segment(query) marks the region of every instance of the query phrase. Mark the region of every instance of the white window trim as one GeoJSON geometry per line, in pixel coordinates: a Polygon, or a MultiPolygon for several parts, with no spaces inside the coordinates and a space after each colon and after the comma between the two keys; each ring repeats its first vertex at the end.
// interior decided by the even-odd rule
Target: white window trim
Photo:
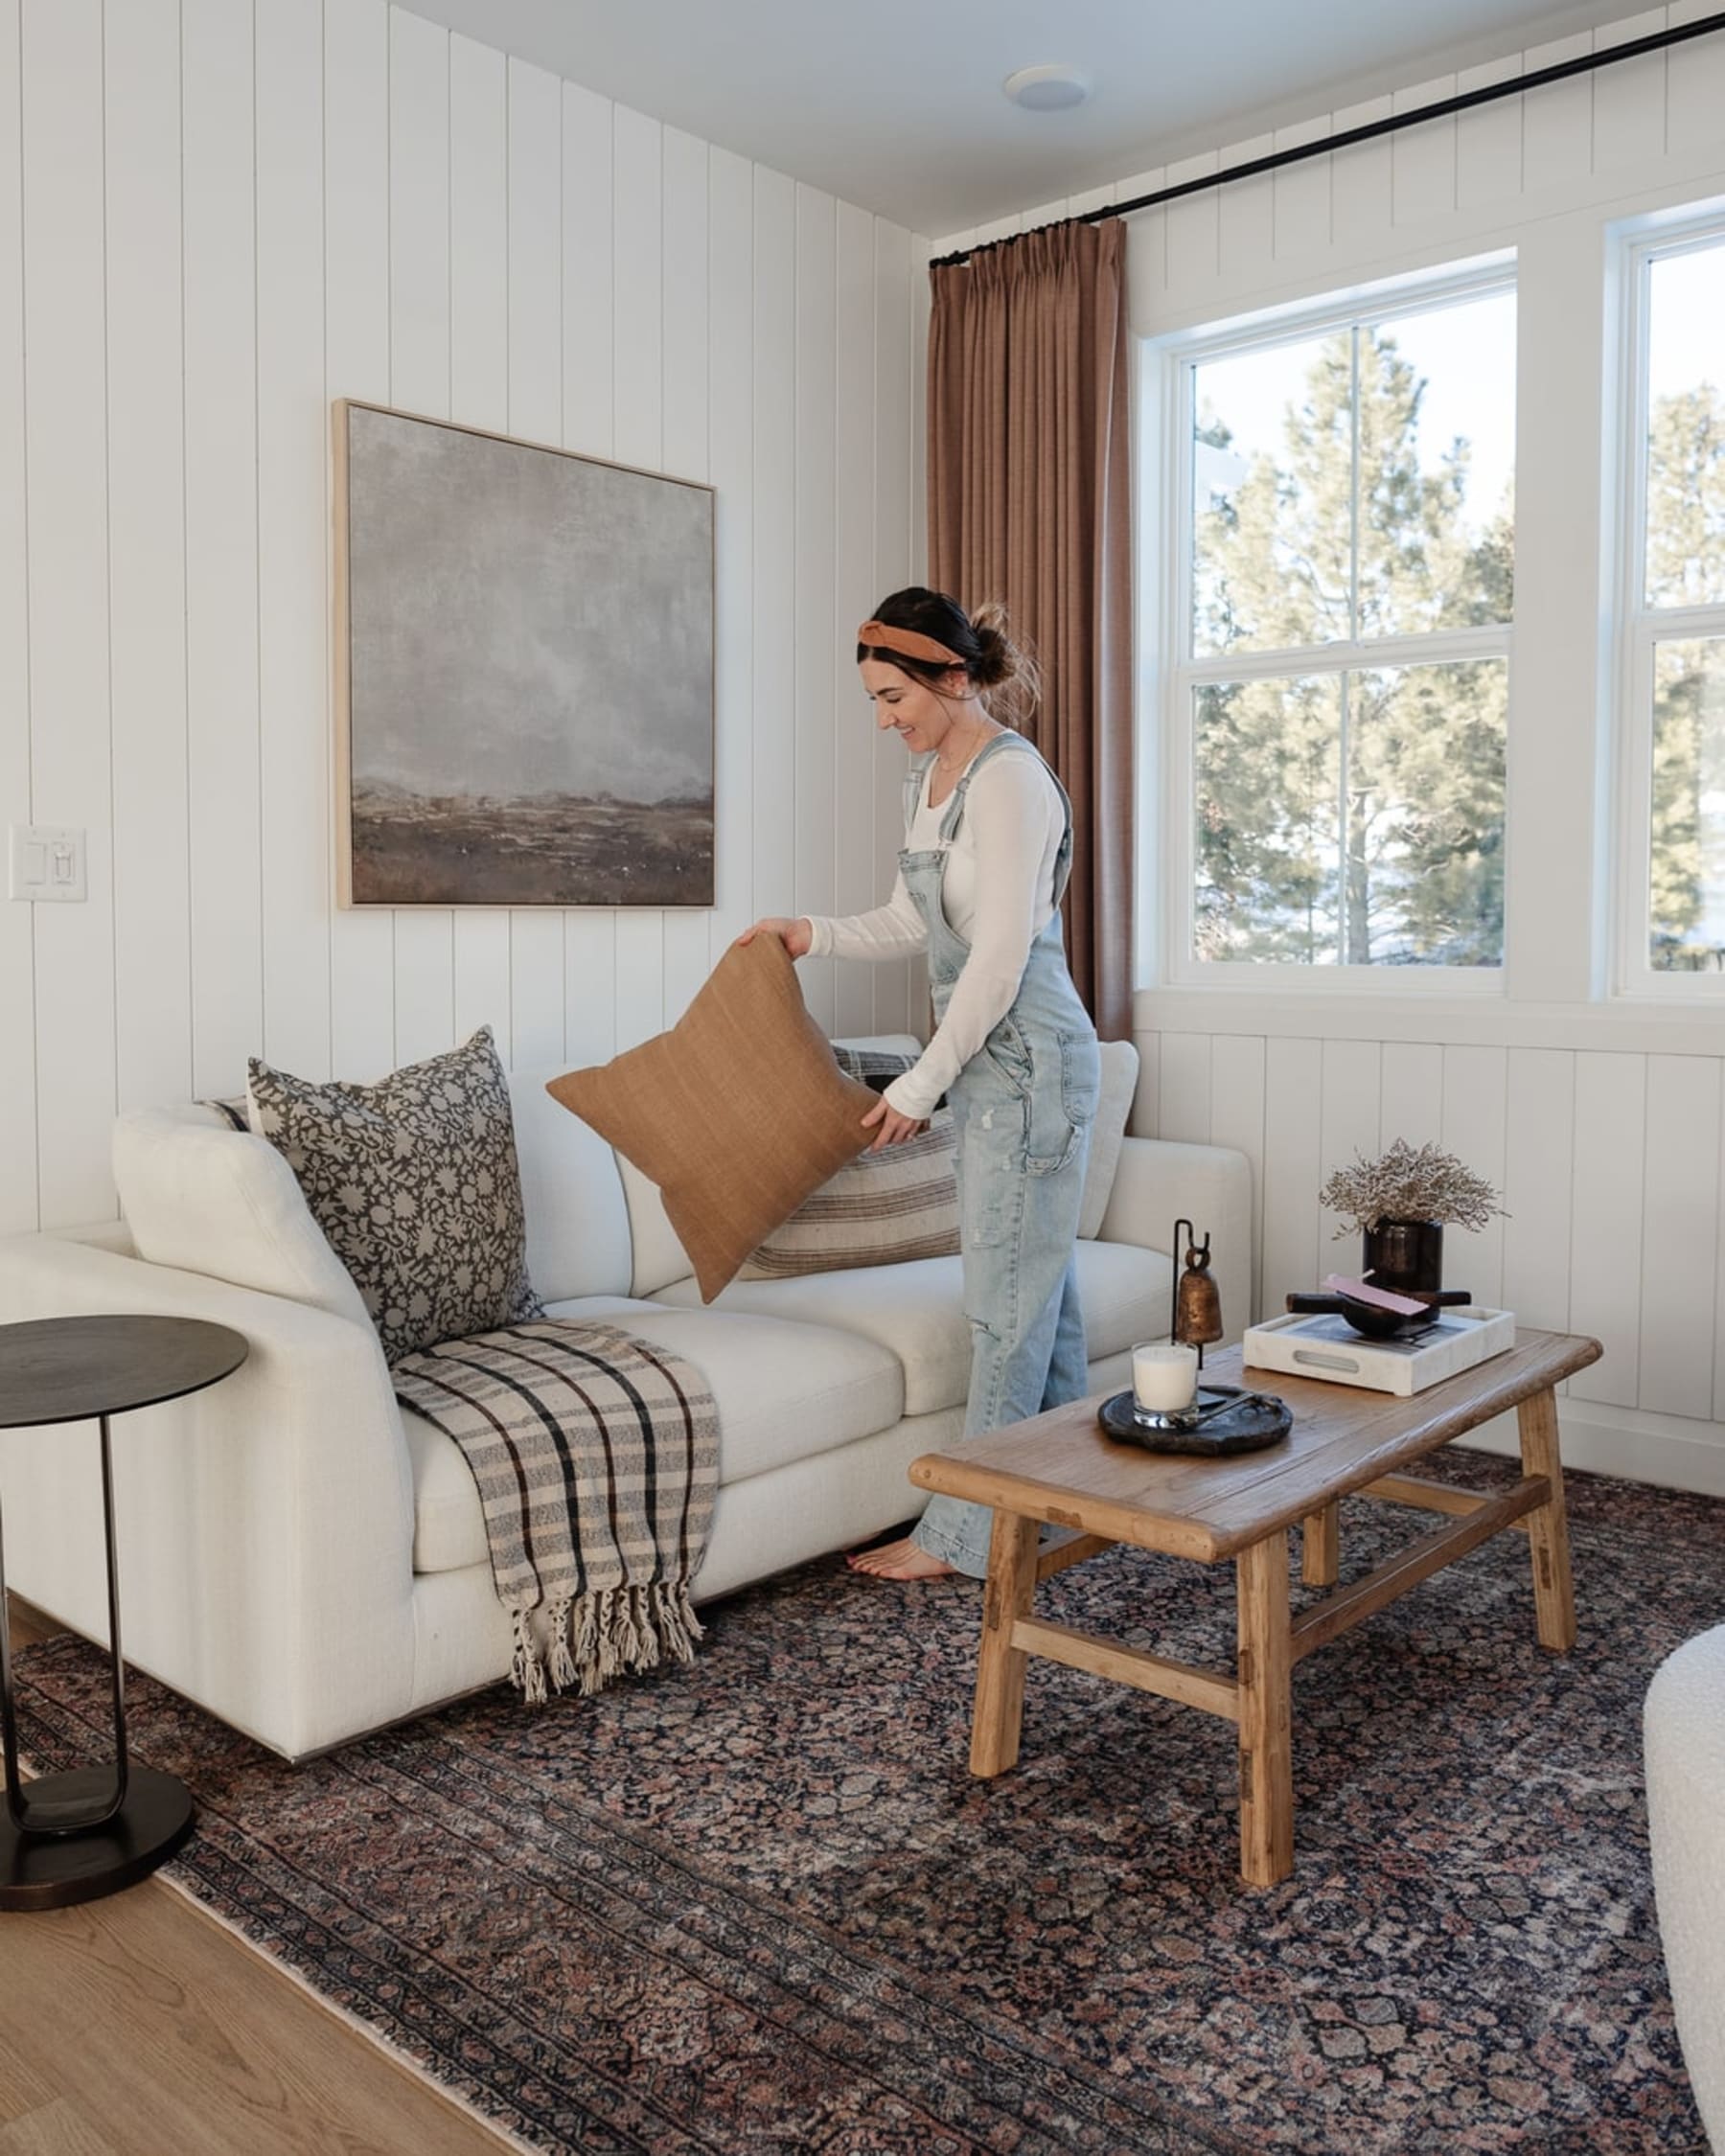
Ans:
{"type": "Polygon", "coordinates": [[[1614,998],[1669,1004],[1725,998],[1725,974],[1666,972],[1650,965],[1651,774],[1653,665],[1656,643],[1695,636],[1725,636],[1725,602],[1703,608],[1651,609],[1645,605],[1646,426],[1651,264],[1656,259],[1725,244],[1725,215],[1716,211],[1674,225],[1668,214],[1652,229],[1645,222],[1617,233],[1620,306],[1619,478],[1614,540],[1618,570],[1615,664],[1618,812],[1614,836],[1615,937],[1611,981],[1614,998]]]}
{"type": "Polygon", "coordinates": [[[1144,935],[1140,949],[1159,952],[1158,977],[1169,987],[1229,995],[1503,998],[1507,963],[1493,967],[1304,965],[1284,961],[1198,960],[1192,953],[1195,920],[1195,862],[1190,807],[1193,783],[1192,692],[1204,680],[1276,673],[1340,672],[1350,667],[1512,655],[1513,625],[1274,653],[1190,657],[1192,438],[1188,422],[1192,371],[1206,359],[1271,346],[1349,326],[1365,314],[1379,322],[1516,288],[1513,258],[1499,254],[1484,261],[1326,294],[1318,300],[1144,342],[1141,359],[1140,505],[1156,505],[1162,570],[1154,596],[1140,595],[1142,614],[1156,623],[1154,645],[1161,659],[1140,708],[1155,713],[1160,753],[1141,757],[1160,782],[1139,789],[1146,807],[1159,793],[1163,812],[1139,826],[1161,835],[1162,873],[1153,895],[1139,896],[1140,928],[1162,927],[1160,936],[1144,935]]]}

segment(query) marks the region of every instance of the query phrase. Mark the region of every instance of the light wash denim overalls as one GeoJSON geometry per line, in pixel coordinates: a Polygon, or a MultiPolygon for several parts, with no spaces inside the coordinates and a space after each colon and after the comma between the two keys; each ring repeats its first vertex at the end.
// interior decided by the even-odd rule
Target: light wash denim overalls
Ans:
{"type": "MultiPolygon", "coordinates": [[[[1089,1368],[1073,1261],[1089,1143],[1099,1088],[1098,1038],[1067,970],[1059,908],[1070,875],[1073,826],[1070,800],[1055,779],[1066,821],[1053,874],[1053,914],[1032,944],[1016,999],[948,1089],[955,1129],[965,1310],[972,1327],[973,1358],[965,1433],[974,1436],[1085,1395],[1089,1368]]],[[[942,1019],[970,950],[946,920],[941,893],[946,856],[963,819],[969,787],[981,766],[995,754],[1038,754],[1022,737],[1004,732],[986,745],[967,767],[945,810],[935,850],[901,852],[903,879],[927,926],[931,991],[937,1021],[942,1019]]],[[[985,1576],[993,1514],[986,1508],[939,1495],[932,1500],[912,1536],[918,1546],[973,1576],[985,1576]]],[[[913,824],[930,758],[913,759],[906,780],[907,832],[913,824]]]]}

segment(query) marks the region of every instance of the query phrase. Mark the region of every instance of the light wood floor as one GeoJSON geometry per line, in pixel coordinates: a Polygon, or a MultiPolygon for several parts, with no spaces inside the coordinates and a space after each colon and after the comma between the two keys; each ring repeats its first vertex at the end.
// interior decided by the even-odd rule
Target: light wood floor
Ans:
{"type": "MultiPolygon", "coordinates": [[[[278,1970],[159,1880],[150,1879],[123,1893],[56,1913],[0,1915],[0,2156],[299,2156],[299,2152],[350,2156],[493,2156],[508,2146],[315,2003],[278,1970]]],[[[14,1644],[48,1637],[56,1628],[15,1600],[11,1611],[14,1644]]]]}

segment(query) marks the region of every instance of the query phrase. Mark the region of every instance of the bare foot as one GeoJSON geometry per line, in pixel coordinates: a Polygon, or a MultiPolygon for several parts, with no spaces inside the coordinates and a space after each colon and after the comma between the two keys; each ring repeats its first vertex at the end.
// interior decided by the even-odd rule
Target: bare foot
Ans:
{"type": "Polygon", "coordinates": [[[924,1550],[909,1536],[880,1547],[848,1554],[847,1562],[851,1569],[876,1577],[905,1580],[941,1577],[954,1574],[955,1569],[945,1561],[924,1550]]]}

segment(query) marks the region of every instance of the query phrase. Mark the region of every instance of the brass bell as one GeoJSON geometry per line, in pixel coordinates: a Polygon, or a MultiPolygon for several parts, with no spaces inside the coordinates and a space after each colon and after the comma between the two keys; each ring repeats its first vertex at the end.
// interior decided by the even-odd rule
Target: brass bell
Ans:
{"type": "Polygon", "coordinates": [[[1173,1243],[1176,1252],[1182,1248],[1182,1230],[1184,1230],[1184,1264],[1174,1292],[1171,1314],[1170,1338],[1175,1342],[1197,1345],[1202,1365],[1204,1344],[1219,1341],[1225,1336],[1218,1286],[1208,1270],[1210,1263],[1210,1236],[1208,1230],[1200,1247],[1191,1222],[1182,1219],[1175,1222],[1173,1243]]]}

